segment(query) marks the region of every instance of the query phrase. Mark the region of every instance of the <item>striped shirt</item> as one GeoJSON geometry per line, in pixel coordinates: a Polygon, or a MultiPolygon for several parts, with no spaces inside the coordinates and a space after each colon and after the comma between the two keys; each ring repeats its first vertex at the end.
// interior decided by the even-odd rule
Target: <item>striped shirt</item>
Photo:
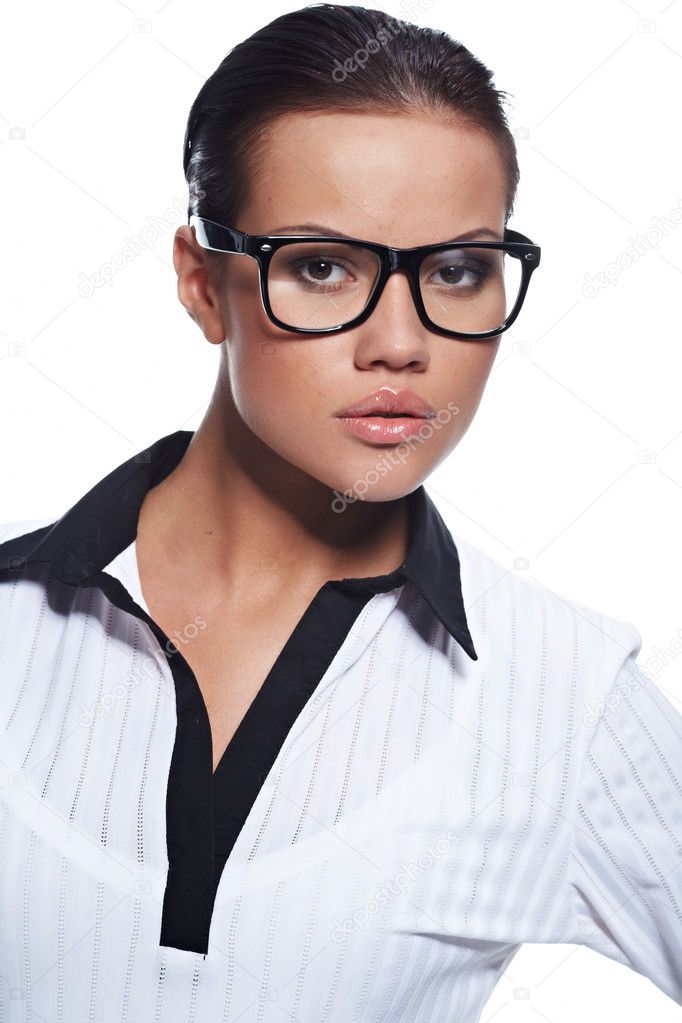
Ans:
{"type": "Polygon", "coordinates": [[[633,625],[571,600],[512,570],[458,534],[422,486],[409,495],[409,546],[404,564],[388,575],[328,581],[321,587],[289,637],[213,773],[211,734],[205,703],[182,649],[206,627],[199,615],[180,633],[168,637],[151,617],[141,590],[134,539],[142,500],[181,460],[193,433],[178,430],[118,466],[54,522],[19,521],[0,526],[0,1019],[105,1023],[168,1021],[344,1021],[476,1022],[502,973],[524,942],[583,944],[635,970],[682,1006],[682,717],[636,661],[643,640],[633,625]]]}

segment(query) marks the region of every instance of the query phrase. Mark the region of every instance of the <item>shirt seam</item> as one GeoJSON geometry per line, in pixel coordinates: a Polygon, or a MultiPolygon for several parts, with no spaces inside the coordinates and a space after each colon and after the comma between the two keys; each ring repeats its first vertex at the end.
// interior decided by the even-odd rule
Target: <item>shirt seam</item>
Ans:
{"type": "MultiPolygon", "coordinates": [[[[585,930],[584,918],[578,913],[577,894],[572,882],[577,865],[576,848],[576,819],[578,815],[578,807],[584,774],[585,764],[593,738],[601,721],[600,715],[592,732],[581,745],[578,761],[578,768],[572,803],[572,814],[570,822],[570,830],[567,871],[572,914],[574,921],[574,930],[578,939],[578,944],[584,944],[585,930]]],[[[604,642],[604,647],[598,666],[595,671],[592,690],[589,696],[593,696],[603,678],[604,667],[607,659],[607,646],[604,642]]]]}

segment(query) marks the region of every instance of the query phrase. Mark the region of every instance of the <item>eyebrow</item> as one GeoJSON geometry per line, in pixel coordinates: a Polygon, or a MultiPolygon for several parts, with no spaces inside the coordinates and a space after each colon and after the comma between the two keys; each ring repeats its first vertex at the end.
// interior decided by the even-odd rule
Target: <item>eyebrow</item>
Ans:
{"type": "MultiPolygon", "coordinates": [[[[276,228],[269,234],[310,233],[323,234],[351,239],[355,237],[325,225],[317,223],[305,223],[285,226],[276,228]]],[[[443,241],[450,242],[476,240],[488,237],[497,241],[503,241],[502,236],[498,232],[486,227],[479,227],[452,238],[447,238],[443,241]]]]}

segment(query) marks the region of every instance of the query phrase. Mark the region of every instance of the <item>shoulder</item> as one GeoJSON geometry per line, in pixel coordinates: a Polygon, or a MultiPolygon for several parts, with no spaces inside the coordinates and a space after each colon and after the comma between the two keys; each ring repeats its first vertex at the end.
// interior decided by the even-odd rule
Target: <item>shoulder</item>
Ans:
{"type": "Polygon", "coordinates": [[[569,667],[583,675],[598,676],[597,683],[613,678],[628,657],[636,657],[642,648],[642,635],[631,621],[577,600],[574,595],[549,587],[523,563],[506,563],[449,527],[459,555],[463,598],[467,616],[476,648],[504,654],[506,661],[526,662],[532,669],[543,670],[558,664],[569,667]]]}
{"type": "MultiPolygon", "coordinates": [[[[28,579],[33,573],[28,571],[33,553],[51,530],[55,523],[55,519],[42,517],[0,521],[0,584],[10,582],[16,583],[20,579],[28,579]]],[[[0,600],[8,587],[0,585],[0,600]]],[[[44,572],[46,562],[39,566],[40,572],[44,572]]]]}
{"type": "Polygon", "coordinates": [[[41,517],[41,518],[18,519],[14,520],[0,521],[0,546],[21,536],[33,533],[54,522],[54,518],[41,517]]]}

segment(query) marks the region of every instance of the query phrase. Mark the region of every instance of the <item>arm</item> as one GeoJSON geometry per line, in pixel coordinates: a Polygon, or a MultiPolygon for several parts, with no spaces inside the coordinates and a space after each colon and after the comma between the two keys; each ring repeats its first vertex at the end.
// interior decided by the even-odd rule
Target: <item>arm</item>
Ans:
{"type": "Polygon", "coordinates": [[[649,979],[676,1002],[682,1005],[682,716],[636,662],[634,652],[629,653],[619,669],[583,754],[569,861],[569,878],[576,917],[576,941],[631,968],[649,979]]]}

